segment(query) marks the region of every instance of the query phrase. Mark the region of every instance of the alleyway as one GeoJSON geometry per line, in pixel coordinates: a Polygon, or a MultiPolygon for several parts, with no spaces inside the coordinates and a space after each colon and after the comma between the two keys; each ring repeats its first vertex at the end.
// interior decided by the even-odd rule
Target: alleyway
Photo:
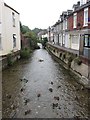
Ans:
{"type": "Polygon", "coordinates": [[[88,116],[88,92],[83,87],[76,82],[75,83],[76,76],[75,76],[66,70],[56,62],[53,59],[48,53],[46,50],[41,49],[34,51],[34,52],[29,60],[24,60],[20,61],[17,63],[12,67],[3,71],[3,117],[24,118],[63,118],[61,117],[68,118],[79,117],[84,118],[88,116]]]}

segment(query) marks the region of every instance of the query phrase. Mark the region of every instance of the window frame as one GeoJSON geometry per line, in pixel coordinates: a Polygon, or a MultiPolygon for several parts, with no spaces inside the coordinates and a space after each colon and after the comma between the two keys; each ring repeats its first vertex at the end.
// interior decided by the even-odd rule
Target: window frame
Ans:
{"type": "Polygon", "coordinates": [[[77,28],[77,13],[74,13],[73,16],[73,28],[77,28]]]}
{"type": "Polygon", "coordinates": [[[88,26],[88,9],[89,8],[85,8],[84,11],[84,22],[83,26],[88,26]],[[85,14],[86,12],[87,14],[85,14]]]}
{"type": "Polygon", "coordinates": [[[84,37],[84,47],[90,48],[90,34],[85,34],[84,37]],[[87,41],[85,40],[85,36],[87,36],[87,41]]]}
{"type": "Polygon", "coordinates": [[[65,30],[67,30],[67,19],[65,19],[65,30]]]}

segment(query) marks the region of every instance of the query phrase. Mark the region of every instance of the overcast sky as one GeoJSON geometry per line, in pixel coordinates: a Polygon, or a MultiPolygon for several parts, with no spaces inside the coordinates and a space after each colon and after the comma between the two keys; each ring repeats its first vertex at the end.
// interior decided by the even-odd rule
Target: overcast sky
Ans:
{"type": "Polygon", "coordinates": [[[21,21],[23,25],[29,26],[30,29],[34,29],[35,27],[44,29],[48,28],[48,27],[53,25],[54,23],[58,21],[59,17],[62,12],[62,11],[66,11],[68,9],[72,9],[73,4],[76,4],[78,0],[4,0],[4,2],[5,2],[10,6],[12,7],[20,13],[20,21],[21,21]]]}

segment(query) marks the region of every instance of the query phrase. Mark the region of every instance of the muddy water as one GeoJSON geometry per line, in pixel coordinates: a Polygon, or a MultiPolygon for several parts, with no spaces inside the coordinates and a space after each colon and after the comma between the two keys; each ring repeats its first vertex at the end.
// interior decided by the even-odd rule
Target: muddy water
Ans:
{"type": "Polygon", "coordinates": [[[12,67],[9,68],[3,71],[2,77],[3,85],[2,84],[3,90],[3,102],[2,100],[3,106],[3,118],[71,118],[75,117],[86,118],[88,115],[88,91],[86,90],[80,85],[76,82],[75,83],[76,76],[75,76],[68,71],[66,70],[56,62],[53,59],[48,53],[48,52],[42,49],[34,51],[34,52],[29,60],[21,60],[12,67]]]}

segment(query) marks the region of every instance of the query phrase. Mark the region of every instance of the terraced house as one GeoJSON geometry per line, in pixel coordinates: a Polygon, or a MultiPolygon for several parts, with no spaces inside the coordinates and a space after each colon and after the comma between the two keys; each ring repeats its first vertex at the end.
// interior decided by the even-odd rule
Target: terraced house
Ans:
{"type": "Polygon", "coordinates": [[[48,47],[51,52],[57,57],[62,60],[63,58],[64,63],[67,64],[67,61],[70,59],[64,59],[66,55],[66,58],[68,58],[67,55],[68,52],[72,57],[72,54],[77,57],[76,58],[76,59],[80,59],[82,63],[81,65],[76,65],[75,61],[74,60],[75,58],[72,60],[71,61],[71,65],[68,67],[70,68],[76,72],[90,79],[90,0],[88,0],[85,2],[83,2],[83,0],[80,2],[79,0],[76,5],[75,3],[73,6],[73,10],[71,10],[63,11],[59,19],[53,26],[49,27],[48,34],[48,47]]]}
{"type": "Polygon", "coordinates": [[[55,44],[69,49],[76,50],[78,55],[79,54],[85,56],[86,58],[90,58],[89,54],[90,50],[90,0],[87,0],[87,2],[83,4],[80,4],[80,2],[76,2],[78,3],[73,5],[73,10],[69,10],[62,12],[62,15],[60,15],[60,19],[51,27],[50,32],[50,33],[54,35],[49,36],[49,37],[51,41],[50,42],[55,44]]]}
{"type": "Polygon", "coordinates": [[[5,56],[13,51],[13,53],[17,53],[20,49],[21,44],[20,41],[20,25],[19,20],[20,14],[15,10],[11,7],[9,6],[5,3],[4,2],[3,0],[0,0],[0,56],[5,56]]]}

